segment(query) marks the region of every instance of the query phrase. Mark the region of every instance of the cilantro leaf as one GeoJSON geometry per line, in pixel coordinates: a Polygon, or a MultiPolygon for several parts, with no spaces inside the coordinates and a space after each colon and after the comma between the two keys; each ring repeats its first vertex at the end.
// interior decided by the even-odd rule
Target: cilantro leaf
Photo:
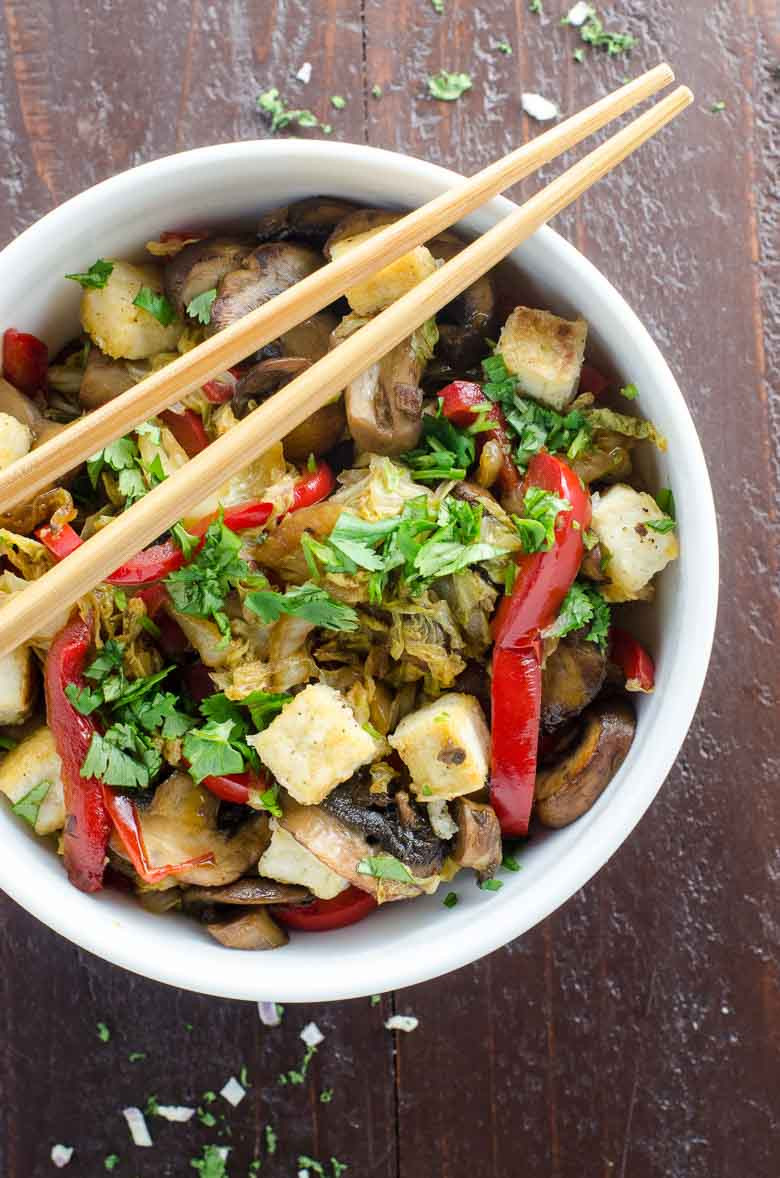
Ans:
{"type": "Polygon", "coordinates": [[[103,692],[93,690],[90,686],[79,687],[74,683],[68,683],[65,688],[66,696],[73,706],[80,714],[87,716],[103,705],[103,692]]]}
{"type": "Polygon", "coordinates": [[[533,455],[545,447],[551,452],[566,452],[568,459],[573,459],[590,446],[591,430],[587,416],[578,410],[572,410],[564,415],[519,395],[517,378],[508,372],[502,355],[495,353],[482,362],[484,378],[483,391],[488,398],[502,406],[508,424],[517,441],[516,462],[524,469],[533,455]]]}
{"type": "Polygon", "coordinates": [[[673,531],[676,527],[676,520],[669,518],[664,518],[666,519],[658,520],[648,521],[646,526],[656,532],[661,534],[665,534],[673,531]]]}
{"type": "Polygon", "coordinates": [[[608,604],[596,588],[583,581],[575,581],[563,601],[557,619],[543,631],[543,637],[560,637],[589,624],[586,640],[596,643],[602,650],[606,647],[611,618],[611,612],[608,604]]]}
{"type": "Polygon", "coordinates": [[[357,864],[357,873],[379,879],[386,879],[404,883],[413,883],[413,877],[406,866],[394,856],[387,854],[378,854],[361,860],[357,864]]]}
{"type": "Polygon", "coordinates": [[[136,296],[133,300],[133,305],[138,307],[148,312],[163,326],[169,326],[176,317],[174,308],[164,294],[156,292],[145,286],[141,286],[136,296]]]}
{"type": "Polygon", "coordinates": [[[124,648],[119,642],[113,639],[108,639],[94,659],[84,670],[84,676],[92,681],[100,682],[108,676],[122,670],[124,648]]]}
{"type": "Polygon", "coordinates": [[[245,757],[233,743],[235,724],[229,719],[219,723],[210,719],[203,727],[190,730],[184,737],[183,752],[190,765],[190,773],[197,784],[207,776],[219,776],[242,772],[245,766],[245,757]]]}
{"type": "Polygon", "coordinates": [[[655,497],[657,504],[662,511],[672,519],[676,519],[676,511],[673,491],[669,488],[661,488],[655,497]]]}
{"type": "Polygon", "coordinates": [[[473,432],[458,428],[443,415],[441,399],[437,414],[423,414],[421,446],[401,456],[402,461],[411,469],[417,482],[435,482],[451,479],[464,479],[476,456],[476,448],[473,432]]]}
{"type": "Polygon", "coordinates": [[[428,76],[427,83],[430,96],[436,99],[444,101],[455,101],[472,88],[472,80],[469,74],[463,73],[452,73],[442,68],[437,74],[428,76]]]}
{"type": "Polygon", "coordinates": [[[203,1157],[191,1159],[189,1166],[199,1172],[202,1178],[228,1178],[226,1163],[218,1147],[214,1145],[205,1145],[203,1149],[203,1157]]]}
{"type": "Polygon", "coordinates": [[[299,617],[315,625],[330,629],[353,631],[358,628],[358,615],[352,607],[344,604],[333,597],[325,590],[307,581],[303,586],[291,588],[284,594],[268,589],[250,593],[244,603],[265,622],[271,622],[286,614],[299,617]]]}
{"type": "Polygon", "coordinates": [[[600,18],[596,14],[592,8],[587,20],[580,28],[580,37],[583,42],[595,48],[605,49],[609,56],[629,53],[637,45],[637,38],[629,33],[613,33],[606,30],[600,18]]]}
{"type": "Polygon", "coordinates": [[[143,696],[133,698],[123,711],[123,715],[132,716],[133,720],[148,733],[159,732],[163,739],[176,739],[182,736],[196,724],[196,719],[180,709],[178,699],[172,692],[156,692],[150,699],[143,696]]]}
{"type": "Polygon", "coordinates": [[[260,110],[271,117],[271,132],[274,133],[287,127],[293,123],[303,128],[318,128],[326,134],[330,133],[332,129],[328,124],[322,123],[311,111],[304,109],[289,109],[280,95],[278,88],[272,88],[257,96],[257,105],[260,110]]]}
{"type": "Polygon", "coordinates": [[[283,813],[279,800],[279,786],[275,784],[264,791],[250,791],[251,797],[250,805],[255,809],[260,809],[268,811],[271,815],[278,818],[282,817],[283,813]]]}
{"type": "Polygon", "coordinates": [[[34,829],[40,808],[52,785],[51,781],[43,781],[30,790],[12,806],[12,812],[26,821],[34,829]]]}
{"type": "Polygon", "coordinates": [[[571,505],[568,501],[538,487],[532,486],[526,491],[523,503],[524,517],[511,516],[523,542],[523,550],[527,553],[551,550],[555,541],[555,526],[559,513],[571,511],[571,505]]]}
{"type": "Polygon", "coordinates": [[[211,320],[211,312],[213,304],[217,296],[217,292],[216,288],[212,288],[197,295],[190,301],[186,308],[187,314],[203,325],[208,325],[211,320]]]}
{"type": "Polygon", "coordinates": [[[65,275],[66,279],[72,280],[79,283],[85,289],[102,289],[106,286],[108,279],[113,271],[114,266],[113,262],[97,259],[85,273],[74,273],[65,275]]]}
{"type": "Polygon", "coordinates": [[[97,777],[108,785],[126,789],[147,788],[160,769],[162,762],[159,752],[131,724],[117,723],[110,726],[104,734],[94,733],[86,756],[81,768],[81,776],[87,778],[97,777]]]}
{"type": "MultiPolygon", "coordinates": [[[[165,583],[174,606],[178,611],[189,615],[213,618],[223,635],[230,636],[229,621],[223,610],[227,594],[240,583],[254,584],[259,583],[245,561],[238,556],[242,543],[239,536],[228,528],[220,517],[209,525],[203,545],[189,564],[165,577],[165,583]]],[[[267,583],[264,577],[259,579],[260,584],[267,583]]]]}
{"type": "Polygon", "coordinates": [[[634,383],[630,383],[620,389],[620,393],[625,399],[633,400],[637,398],[639,394],[639,391],[637,387],[634,383]]]}
{"type": "Polygon", "coordinates": [[[241,701],[242,706],[248,706],[253,724],[258,731],[263,730],[293,697],[285,693],[272,693],[258,690],[251,693],[241,701]]]}

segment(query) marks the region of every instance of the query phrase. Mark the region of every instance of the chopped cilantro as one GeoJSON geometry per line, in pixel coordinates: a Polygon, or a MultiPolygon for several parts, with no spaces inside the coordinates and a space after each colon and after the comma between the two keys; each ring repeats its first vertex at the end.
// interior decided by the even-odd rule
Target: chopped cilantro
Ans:
{"type": "Polygon", "coordinates": [[[33,787],[17,802],[12,807],[12,812],[23,819],[34,828],[37,820],[40,808],[50,789],[52,783],[46,780],[33,787]]]}
{"type": "Polygon", "coordinates": [[[568,501],[533,485],[526,490],[523,503],[524,516],[511,516],[523,543],[523,552],[530,553],[550,550],[555,542],[555,526],[559,513],[571,511],[571,505],[568,501]]]}
{"type": "Polygon", "coordinates": [[[0,750],[10,751],[16,747],[19,742],[12,737],[5,735],[0,735],[0,750]]]}
{"type": "Polygon", "coordinates": [[[339,1161],[335,1157],[331,1157],[330,1162],[333,1178],[340,1178],[340,1175],[344,1173],[348,1169],[348,1165],[339,1161]]]}
{"type": "Polygon", "coordinates": [[[345,108],[346,104],[346,101],[344,97],[340,95],[332,95],[330,98],[330,102],[333,108],[337,110],[341,110],[345,108]]]}
{"type": "Polygon", "coordinates": [[[443,14],[445,9],[444,0],[431,0],[432,7],[437,14],[443,14]]]}
{"type": "Polygon", "coordinates": [[[661,534],[665,534],[674,530],[676,526],[676,520],[669,518],[665,518],[667,519],[648,521],[647,523],[647,527],[656,532],[661,534]]]}
{"type": "Polygon", "coordinates": [[[147,788],[160,769],[162,763],[159,751],[131,724],[121,722],[111,725],[103,734],[93,733],[90,745],[81,769],[81,776],[85,778],[99,778],[107,784],[124,789],[147,788]]]}
{"type": "Polygon", "coordinates": [[[392,880],[404,883],[413,883],[413,877],[406,866],[393,856],[388,854],[379,854],[357,861],[357,872],[362,875],[370,876],[374,878],[392,880]]]}
{"type": "Polygon", "coordinates": [[[497,51],[507,56],[513,55],[513,50],[511,44],[505,39],[498,42],[495,47],[497,51]]]}
{"type": "Polygon", "coordinates": [[[104,1160],[104,1169],[109,1172],[111,1172],[118,1166],[120,1159],[118,1154],[112,1153],[114,1154],[107,1155],[104,1160]]]}
{"type": "Polygon", "coordinates": [[[175,608],[185,614],[213,619],[226,640],[230,634],[229,620],[224,611],[225,598],[229,592],[240,584],[253,585],[267,584],[266,579],[252,574],[248,564],[238,555],[242,545],[240,537],[228,528],[220,517],[210,524],[205,534],[203,545],[190,563],[165,577],[165,584],[175,608]]]}
{"type": "Polygon", "coordinates": [[[372,1007],[380,1004],[381,1000],[381,995],[377,994],[371,996],[370,1002],[372,1007]]]}
{"type": "Polygon", "coordinates": [[[584,581],[575,581],[564,598],[557,618],[543,633],[543,637],[561,637],[586,625],[590,626],[585,638],[595,643],[603,650],[606,646],[611,615],[609,606],[597,589],[584,581]]]}
{"type": "Polygon", "coordinates": [[[77,282],[85,289],[102,289],[106,286],[108,279],[113,271],[114,266],[113,262],[97,259],[85,273],[76,273],[64,275],[66,278],[77,282]]]}
{"type": "Polygon", "coordinates": [[[382,98],[383,92],[383,87],[377,83],[372,86],[371,92],[372,96],[376,99],[382,98]]]}
{"type": "Polygon", "coordinates": [[[570,460],[590,446],[590,429],[586,415],[575,409],[563,415],[519,395],[517,391],[517,378],[508,372],[502,355],[495,353],[482,362],[484,376],[483,391],[489,399],[501,405],[511,431],[516,437],[518,448],[515,455],[518,466],[525,468],[533,455],[545,446],[550,452],[565,452],[570,460]]]}
{"type": "Polygon", "coordinates": [[[520,864],[511,854],[504,854],[502,861],[502,866],[503,868],[512,872],[518,872],[521,868],[520,864]]]}
{"type": "Polygon", "coordinates": [[[275,133],[293,124],[303,128],[317,128],[328,134],[333,129],[327,124],[322,123],[311,111],[303,109],[291,109],[287,107],[277,88],[271,88],[258,96],[257,105],[260,110],[271,117],[271,132],[275,133]]]}
{"type": "Polygon", "coordinates": [[[213,304],[217,296],[217,292],[216,288],[212,288],[195,296],[187,306],[186,310],[188,315],[196,320],[203,325],[209,325],[211,318],[211,312],[213,304]]]}
{"type": "Polygon", "coordinates": [[[581,47],[579,47],[574,50],[573,55],[573,60],[580,64],[584,63],[585,55],[584,49],[581,47]]]}
{"type": "Polygon", "coordinates": [[[331,1088],[322,1090],[319,1097],[320,1103],[326,1104],[332,1102],[333,1094],[334,1090],[331,1088]]]}
{"type": "Polygon", "coordinates": [[[197,551],[201,541],[201,537],[190,533],[181,523],[177,523],[172,526],[171,533],[173,538],[180,548],[186,560],[190,561],[197,551]]]}
{"type": "Polygon", "coordinates": [[[307,1046],[299,1069],[292,1069],[286,1073],[282,1073],[279,1077],[279,1084],[284,1085],[290,1084],[299,1086],[304,1083],[311,1061],[317,1050],[316,1046],[307,1046]]]}
{"type": "Polygon", "coordinates": [[[443,901],[444,906],[448,908],[452,908],[456,906],[458,902],[458,897],[456,893],[451,891],[446,896],[443,901]]]}
{"type": "Polygon", "coordinates": [[[495,892],[499,890],[503,887],[503,882],[495,879],[488,879],[480,882],[479,886],[481,890],[495,892]]]}
{"type": "Polygon", "coordinates": [[[613,56],[630,53],[637,43],[637,38],[629,33],[619,33],[609,32],[605,29],[602,21],[596,14],[592,8],[588,18],[579,29],[581,40],[588,45],[606,50],[609,56],[613,56]]]}
{"type": "Polygon", "coordinates": [[[274,693],[257,690],[244,697],[240,702],[241,706],[248,707],[255,729],[259,731],[267,727],[273,718],[280,713],[286,704],[291,700],[292,696],[286,693],[274,693]]]}
{"type": "Polygon", "coordinates": [[[128,1059],[130,1063],[141,1062],[147,1058],[146,1052],[132,1052],[128,1054],[128,1059]]]}
{"type": "Polygon", "coordinates": [[[190,773],[197,784],[209,776],[219,776],[243,772],[245,765],[245,759],[242,751],[236,747],[233,738],[234,723],[229,719],[221,723],[210,721],[200,728],[190,730],[184,737],[183,752],[190,765],[190,773]]]}
{"type": "Polygon", "coordinates": [[[624,387],[620,389],[620,393],[625,399],[634,400],[638,397],[639,393],[637,386],[633,383],[629,383],[624,387]]]}
{"type": "Polygon", "coordinates": [[[402,460],[411,470],[415,479],[421,482],[436,482],[452,479],[464,479],[476,456],[476,449],[473,431],[458,428],[443,415],[441,399],[436,414],[424,414],[422,420],[421,446],[402,455],[402,460]]]}
{"type": "Polygon", "coordinates": [[[326,1173],[322,1163],[306,1155],[299,1155],[297,1162],[299,1168],[307,1170],[311,1174],[317,1175],[321,1178],[325,1178],[326,1173]]]}
{"type": "Polygon", "coordinates": [[[313,625],[340,631],[355,631],[358,627],[358,615],[352,607],[339,601],[326,591],[310,582],[301,586],[289,588],[285,594],[269,589],[264,589],[248,594],[244,603],[265,622],[273,622],[284,614],[300,617],[313,625]]]}
{"type": "Polygon", "coordinates": [[[265,1147],[267,1155],[272,1156],[276,1154],[278,1141],[277,1135],[272,1125],[268,1124],[264,1128],[265,1147]]]}
{"type": "Polygon", "coordinates": [[[156,292],[142,285],[133,301],[133,305],[138,307],[148,312],[164,327],[170,325],[176,317],[174,309],[164,294],[156,292]]]}
{"type": "Polygon", "coordinates": [[[219,1148],[214,1145],[206,1145],[203,1149],[202,1157],[190,1160],[190,1166],[201,1174],[201,1178],[228,1178],[226,1163],[219,1148]]]}
{"type": "Polygon", "coordinates": [[[106,1043],[110,1041],[111,1037],[111,1033],[106,1023],[104,1022],[98,1022],[97,1027],[97,1035],[101,1042],[106,1043]]]}
{"type": "Polygon", "coordinates": [[[543,9],[542,0],[529,0],[529,12],[537,14],[543,14],[543,9]]]}
{"type": "Polygon", "coordinates": [[[713,102],[710,108],[710,113],[720,113],[726,110],[726,103],[722,99],[717,101],[713,102]]]}
{"type": "Polygon", "coordinates": [[[676,519],[675,503],[673,493],[670,488],[661,488],[655,497],[658,505],[661,510],[672,519],[676,519]]]}
{"type": "Polygon", "coordinates": [[[454,73],[441,69],[438,74],[428,76],[427,83],[430,96],[441,101],[454,101],[458,99],[466,92],[472,88],[472,79],[467,73],[454,73]]]}

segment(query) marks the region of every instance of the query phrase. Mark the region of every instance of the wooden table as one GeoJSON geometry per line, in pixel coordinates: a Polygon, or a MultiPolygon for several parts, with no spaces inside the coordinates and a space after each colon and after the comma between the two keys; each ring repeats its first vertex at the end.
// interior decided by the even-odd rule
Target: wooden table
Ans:
{"type": "Polygon", "coordinates": [[[443,17],[425,0],[135,0],[5,0],[0,36],[1,235],[5,241],[71,194],[137,163],[196,145],[267,135],[255,94],[274,85],[333,124],[333,138],[383,145],[470,172],[539,130],[519,110],[521,90],[542,91],[570,112],[665,56],[697,93],[696,105],[682,120],[558,222],[558,227],[617,285],[650,328],[681,383],[710,459],[721,528],[723,583],[719,629],[708,684],[687,742],[662,793],[629,841],[583,892],[521,940],[450,977],[396,995],[287,1012],[279,1030],[260,1027],[255,1006],[201,998],[133,977],[69,946],[6,899],[0,906],[2,965],[0,972],[0,1174],[7,1178],[47,1176],[53,1142],[77,1147],[67,1174],[100,1178],[105,1155],[117,1152],[119,1178],[194,1174],[188,1163],[211,1140],[231,1145],[230,1178],[243,1178],[270,1122],[279,1134],[279,1151],[262,1165],[264,1178],[296,1175],[298,1154],[348,1162],[347,1178],[764,1178],[780,1173],[778,1086],[778,677],[778,387],[770,382],[779,342],[777,205],[770,204],[770,170],[778,164],[769,107],[780,83],[773,0],[615,2],[609,24],[636,32],[641,44],[629,60],[589,52],[583,65],[572,60],[577,34],[557,23],[568,4],[545,0],[546,16],[532,14],[524,0],[447,0],[443,17]],[[248,1098],[227,1118],[233,1134],[152,1120],[155,1150],[134,1149],[118,1110],[156,1093],[161,1102],[193,1104],[245,1065],[252,1085],[248,1098]],[[474,89],[456,104],[434,103],[425,97],[425,75],[442,67],[472,72],[474,89]],[[326,1035],[304,1085],[280,1086],[276,1077],[301,1061],[300,1029],[313,1016],[326,1035]],[[393,1037],[382,1022],[394,1010],[419,1016],[417,1032],[393,1037]],[[291,76],[308,59],[314,68],[307,88],[291,76]],[[347,98],[344,110],[328,109],[332,93],[347,98]],[[98,1020],[112,1030],[108,1044],[97,1039],[98,1020]],[[495,50],[505,36],[515,48],[512,57],[495,50]]]}

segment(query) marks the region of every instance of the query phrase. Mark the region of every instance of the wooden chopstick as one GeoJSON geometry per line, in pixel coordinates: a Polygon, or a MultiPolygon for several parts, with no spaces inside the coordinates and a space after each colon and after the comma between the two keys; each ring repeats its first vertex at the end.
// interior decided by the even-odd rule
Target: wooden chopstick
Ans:
{"type": "Polygon", "coordinates": [[[336,348],[252,412],[241,424],[233,428],[143,497],[64,560],[12,598],[0,610],[0,657],[30,638],[40,626],[40,620],[73,604],[107,575],[188,512],[261,453],[283,437],[508,254],[539,227],[573,201],[689,105],[693,96],[688,88],[682,86],[602,144],[336,348]]]}
{"type": "Polygon", "coordinates": [[[160,412],[339,298],[347,288],[443,231],[495,195],[532,172],[674,80],[670,66],[661,64],[521,147],[387,228],[150,376],[105,405],[90,412],[0,474],[0,502],[4,511],[31,497],[114,440],[160,412]]]}

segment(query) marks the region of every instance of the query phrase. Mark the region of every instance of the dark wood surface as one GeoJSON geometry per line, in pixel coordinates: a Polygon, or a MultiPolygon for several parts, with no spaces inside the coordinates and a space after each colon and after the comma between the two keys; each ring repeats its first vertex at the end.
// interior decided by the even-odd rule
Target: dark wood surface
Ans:
{"type": "Polygon", "coordinates": [[[711,461],[723,553],[720,621],[708,683],[689,737],[662,793],[629,841],[581,894],[521,940],[453,976],[384,999],[287,1010],[281,1029],[261,1028],[254,1006],[181,994],[117,970],[71,947],[7,900],[0,902],[0,1176],[26,1178],[53,1173],[48,1151],[56,1141],[77,1147],[67,1174],[100,1178],[106,1154],[120,1154],[119,1178],[194,1174],[188,1163],[209,1140],[232,1145],[230,1178],[243,1178],[268,1122],[279,1133],[279,1152],[262,1165],[266,1178],[296,1175],[298,1154],[348,1162],[347,1178],[770,1178],[780,1173],[778,922],[778,517],[778,218],[770,183],[777,178],[778,12],[774,0],[617,2],[609,6],[612,24],[635,31],[641,42],[629,62],[591,53],[583,66],[571,61],[576,36],[557,22],[569,4],[545,0],[542,19],[522,0],[446,0],[446,16],[437,16],[428,0],[87,0],[4,0],[0,25],[0,235],[4,242],[66,197],[124,168],[186,147],[267,135],[254,96],[271,85],[332,121],[335,138],[391,147],[470,171],[539,130],[519,110],[521,90],[540,90],[571,111],[665,56],[697,93],[696,104],[684,118],[560,220],[558,226],[618,286],[651,329],[680,381],[711,461]],[[233,1135],[154,1120],[155,1150],[134,1150],[119,1111],[156,1093],[161,1102],[192,1104],[244,1065],[253,1084],[249,1098],[227,1119],[233,1135]],[[327,1035],[304,1086],[279,1086],[277,1075],[300,1061],[299,1030],[313,1016],[327,1035]],[[474,90],[452,106],[426,100],[424,76],[442,67],[473,72],[474,90]],[[382,1026],[392,1010],[417,1014],[420,1029],[396,1041],[382,1026]],[[313,81],[303,88],[291,76],[308,59],[313,81]],[[510,58],[492,48],[504,36],[516,47],[510,58]],[[345,95],[346,109],[327,112],[332,93],[345,95]],[[112,1028],[109,1044],[97,1040],[98,1020],[112,1028]]]}

